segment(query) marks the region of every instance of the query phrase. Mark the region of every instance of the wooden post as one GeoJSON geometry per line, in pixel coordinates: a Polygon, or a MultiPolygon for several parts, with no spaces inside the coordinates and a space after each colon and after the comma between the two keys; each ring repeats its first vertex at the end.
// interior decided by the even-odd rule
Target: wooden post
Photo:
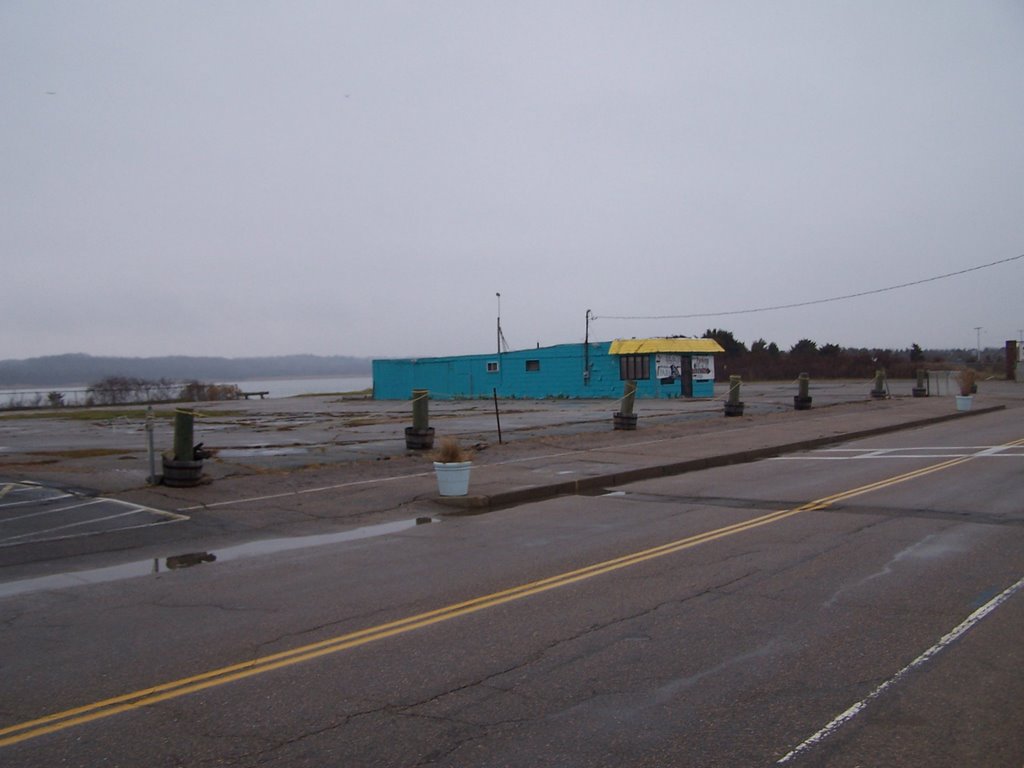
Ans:
{"type": "Polygon", "coordinates": [[[425,450],[433,448],[434,436],[434,429],[429,426],[429,391],[424,389],[413,389],[411,394],[412,400],[412,412],[413,426],[405,428],[406,448],[412,450],[425,450]]]}
{"type": "Polygon", "coordinates": [[[624,395],[620,402],[620,407],[619,411],[613,414],[613,425],[615,430],[636,430],[637,417],[634,411],[636,388],[636,382],[632,380],[627,380],[624,386],[624,395]]]}
{"type": "Polygon", "coordinates": [[[630,380],[625,383],[624,390],[624,394],[619,411],[624,415],[634,415],[635,397],[637,387],[635,381],[630,380]]]}
{"type": "Polygon", "coordinates": [[[741,377],[738,375],[731,375],[729,380],[730,386],[728,397],[724,410],[725,416],[743,416],[744,404],[740,399],[741,383],[741,377]]]}
{"type": "Polygon", "coordinates": [[[194,461],[194,445],[193,441],[194,429],[194,419],[192,414],[181,410],[176,410],[174,425],[174,460],[179,461],[194,461]]]}
{"type": "Polygon", "coordinates": [[[928,391],[925,385],[925,381],[926,371],[923,369],[916,369],[916,385],[912,390],[912,396],[916,398],[921,397],[928,397],[928,391]]]}
{"type": "Polygon", "coordinates": [[[429,429],[429,391],[422,389],[413,389],[412,395],[413,429],[423,431],[429,429]]]}

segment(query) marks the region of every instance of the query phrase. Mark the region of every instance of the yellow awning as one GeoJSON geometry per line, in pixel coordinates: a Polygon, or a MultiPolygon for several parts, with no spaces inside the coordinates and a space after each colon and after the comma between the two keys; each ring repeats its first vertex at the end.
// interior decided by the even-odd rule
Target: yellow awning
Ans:
{"type": "Polygon", "coordinates": [[[725,351],[715,340],[704,338],[699,339],[691,338],[649,338],[641,339],[615,340],[610,344],[609,354],[680,353],[691,353],[702,354],[721,353],[725,351]]]}

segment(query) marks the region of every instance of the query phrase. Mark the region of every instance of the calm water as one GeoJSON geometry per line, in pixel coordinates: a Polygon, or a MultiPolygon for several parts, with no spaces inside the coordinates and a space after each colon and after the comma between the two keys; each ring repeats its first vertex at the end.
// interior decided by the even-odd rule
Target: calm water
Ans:
{"type": "MultiPolygon", "coordinates": [[[[267,391],[269,398],[293,397],[299,395],[361,391],[372,388],[372,376],[347,376],[341,377],[280,378],[240,381],[216,382],[222,384],[234,384],[244,392],[267,391]]],[[[49,392],[58,392],[64,395],[64,404],[69,405],[81,405],[85,403],[87,387],[42,387],[11,389],[0,388],[0,408],[14,406],[30,407],[47,405],[49,392]]]]}
{"type": "Polygon", "coordinates": [[[270,379],[227,382],[219,382],[237,385],[243,392],[268,391],[271,398],[327,393],[354,392],[372,388],[372,376],[354,377],[327,377],[270,379]]]}

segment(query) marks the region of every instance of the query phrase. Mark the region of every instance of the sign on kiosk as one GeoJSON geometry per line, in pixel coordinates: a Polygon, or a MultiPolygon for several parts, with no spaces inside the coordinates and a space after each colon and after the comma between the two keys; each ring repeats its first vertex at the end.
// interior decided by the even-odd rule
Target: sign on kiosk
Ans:
{"type": "Polygon", "coordinates": [[[694,355],[692,358],[692,377],[693,381],[713,381],[715,377],[714,368],[714,359],[712,355],[694,355]]]}
{"type": "Polygon", "coordinates": [[[664,383],[668,380],[675,380],[680,377],[682,361],[681,355],[675,354],[659,354],[655,356],[656,370],[656,377],[664,383]]]}

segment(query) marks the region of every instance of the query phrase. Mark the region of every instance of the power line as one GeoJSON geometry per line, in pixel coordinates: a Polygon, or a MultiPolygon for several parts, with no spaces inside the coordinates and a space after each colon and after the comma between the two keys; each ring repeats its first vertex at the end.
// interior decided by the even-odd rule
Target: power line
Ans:
{"type": "Polygon", "coordinates": [[[686,319],[756,313],[809,306],[845,300],[887,292],[961,275],[1021,259],[1024,259],[1024,254],[936,276],[882,288],[864,291],[846,295],[788,304],[737,310],[676,315],[622,316],[604,315],[591,315],[591,319],[622,320],[663,320],[686,319]]]}

